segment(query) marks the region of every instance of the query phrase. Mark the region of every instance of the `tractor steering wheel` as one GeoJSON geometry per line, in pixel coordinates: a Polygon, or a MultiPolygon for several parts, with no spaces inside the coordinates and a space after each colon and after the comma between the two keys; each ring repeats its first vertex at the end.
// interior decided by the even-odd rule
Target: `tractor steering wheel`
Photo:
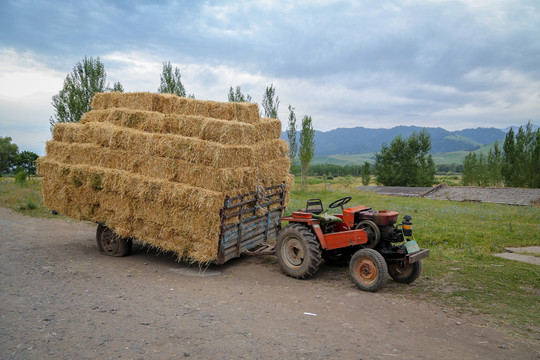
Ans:
{"type": "Polygon", "coordinates": [[[332,209],[334,208],[341,207],[345,204],[349,202],[351,199],[350,195],[339,199],[331,203],[331,204],[327,207],[332,209]]]}

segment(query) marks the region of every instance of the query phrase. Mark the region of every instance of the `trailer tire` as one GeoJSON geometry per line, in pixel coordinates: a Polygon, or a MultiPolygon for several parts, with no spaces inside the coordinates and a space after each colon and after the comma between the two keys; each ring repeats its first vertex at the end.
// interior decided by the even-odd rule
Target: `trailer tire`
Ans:
{"type": "Polygon", "coordinates": [[[276,255],[281,268],[285,274],[294,278],[303,279],[309,278],[318,270],[321,263],[321,252],[320,245],[314,234],[307,227],[297,224],[289,224],[279,232],[276,242],[276,255]]]}
{"type": "Polygon", "coordinates": [[[363,291],[375,292],[385,285],[388,277],[388,270],[387,265],[382,255],[378,252],[372,249],[365,248],[357,251],[352,257],[350,264],[350,274],[356,286],[363,291]]]}
{"type": "Polygon", "coordinates": [[[98,248],[99,251],[102,252],[104,251],[101,242],[101,234],[106,228],[106,226],[100,223],[99,222],[97,227],[96,234],[96,241],[98,248]]]}
{"type": "Polygon", "coordinates": [[[132,240],[123,238],[119,236],[110,229],[104,225],[100,224],[99,223],[96,235],[97,243],[99,250],[107,255],[117,257],[123,257],[129,255],[131,251],[132,247],[132,240]]]}
{"type": "Polygon", "coordinates": [[[413,282],[420,276],[422,269],[422,264],[421,260],[419,260],[412,264],[404,263],[404,261],[394,261],[388,263],[388,272],[392,279],[397,282],[402,283],[409,284],[413,282]]]}

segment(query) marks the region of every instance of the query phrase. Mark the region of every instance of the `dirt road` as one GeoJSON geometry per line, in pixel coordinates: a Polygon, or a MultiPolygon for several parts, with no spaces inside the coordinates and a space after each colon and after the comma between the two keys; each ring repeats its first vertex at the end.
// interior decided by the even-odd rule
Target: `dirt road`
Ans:
{"type": "MultiPolygon", "coordinates": [[[[203,274],[197,268],[178,263],[168,254],[158,254],[145,248],[135,247],[134,255],[124,258],[112,258],[99,253],[95,244],[95,226],[85,223],[29,218],[0,207],[0,359],[11,359],[276,359],[539,359],[539,343],[524,343],[509,337],[479,317],[459,317],[430,303],[395,296],[384,290],[374,294],[361,292],[355,288],[344,270],[323,266],[315,278],[307,281],[294,280],[281,274],[273,257],[247,258],[232,261],[223,266],[210,266],[203,274]]],[[[389,282],[389,287],[402,285],[389,282]]]]}

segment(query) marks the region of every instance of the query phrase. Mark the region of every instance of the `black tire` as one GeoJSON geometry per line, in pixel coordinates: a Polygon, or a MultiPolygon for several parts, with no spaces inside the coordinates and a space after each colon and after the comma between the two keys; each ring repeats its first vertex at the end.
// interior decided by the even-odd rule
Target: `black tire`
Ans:
{"type": "Polygon", "coordinates": [[[388,277],[388,270],[386,262],[380,253],[372,249],[359,249],[352,257],[350,263],[350,273],[354,282],[358,288],[364,291],[375,292],[385,285],[388,277]]]}
{"type": "Polygon", "coordinates": [[[110,256],[119,257],[123,257],[129,255],[131,251],[132,247],[132,243],[131,239],[125,239],[119,236],[106,226],[100,224],[98,227],[97,234],[96,233],[98,247],[101,251],[110,256]]]}
{"type": "Polygon", "coordinates": [[[326,261],[324,262],[330,265],[340,267],[344,267],[348,265],[351,257],[351,253],[348,251],[331,250],[327,251],[323,251],[322,254],[322,258],[326,261]]]}
{"type": "Polygon", "coordinates": [[[106,227],[106,226],[100,223],[99,222],[97,227],[96,234],[96,241],[99,251],[103,252],[104,251],[101,243],[101,234],[106,227]]]}
{"type": "Polygon", "coordinates": [[[321,263],[321,252],[320,245],[314,234],[307,227],[297,224],[289,224],[279,232],[276,242],[276,255],[281,268],[284,273],[294,278],[303,279],[310,277],[318,270],[321,263]]]}
{"type": "Polygon", "coordinates": [[[354,229],[361,229],[365,230],[368,236],[368,242],[362,245],[365,248],[373,249],[377,247],[380,243],[381,237],[380,229],[373,221],[367,220],[363,220],[356,225],[354,229]]]}
{"type": "Polygon", "coordinates": [[[402,283],[409,284],[413,282],[420,276],[422,269],[422,264],[421,260],[420,260],[412,264],[405,263],[404,261],[394,261],[388,263],[388,272],[392,279],[398,282],[402,283]]]}

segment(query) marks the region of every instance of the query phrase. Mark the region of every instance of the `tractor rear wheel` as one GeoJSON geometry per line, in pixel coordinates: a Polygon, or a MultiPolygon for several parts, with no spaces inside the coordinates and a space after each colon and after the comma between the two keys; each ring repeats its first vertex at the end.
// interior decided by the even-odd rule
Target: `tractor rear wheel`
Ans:
{"type": "Polygon", "coordinates": [[[123,238],[119,236],[106,226],[99,224],[97,230],[96,237],[97,243],[99,250],[110,256],[119,257],[127,256],[131,252],[132,246],[132,240],[123,238]]]}
{"type": "Polygon", "coordinates": [[[314,234],[306,227],[299,224],[289,224],[279,232],[275,245],[277,259],[283,272],[289,276],[300,279],[304,279],[312,276],[319,268],[321,261],[321,252],[320,245],[314,234]]]}
{"type": "Polygon", "coordinates": [[[358,251],[353,255],[350,264],[350,273],[354,282],[360,290],[374,292],[378,290],[386,284],[388,273],[387,265],[382,255],[378,252],[372,249],[365,248],[358,251]]]}
{"type": "Polygon", "coordinates": [[[412,264],[406,263],[403,261],[388,262],[388,272],[391,277],[397,282],[409,284],[415,281],[419,276],[422,270],[422,264],[420,260],[412,264]]]}

